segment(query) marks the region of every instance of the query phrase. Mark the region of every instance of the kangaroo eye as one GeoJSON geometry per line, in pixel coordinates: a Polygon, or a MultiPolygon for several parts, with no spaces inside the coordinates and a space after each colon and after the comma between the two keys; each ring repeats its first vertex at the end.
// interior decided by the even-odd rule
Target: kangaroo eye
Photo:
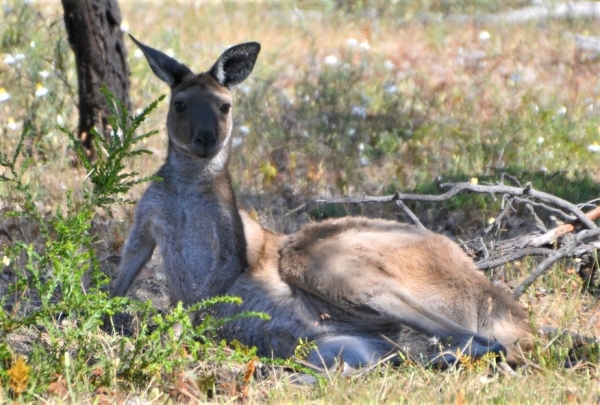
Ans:
{"type": "Polygon", "coordinates": [[[179,101],[174,103],[175,110],[180,113],[184,113],[187,108],[187,105],[186,107],[185,103],[179,101]]]}
{"type": "Polygon", "coordinates": [[[222,105],[221,106],[219,109],[221,113],[226,114],[230,111],[232,105],[227,103],[222,105]]]}

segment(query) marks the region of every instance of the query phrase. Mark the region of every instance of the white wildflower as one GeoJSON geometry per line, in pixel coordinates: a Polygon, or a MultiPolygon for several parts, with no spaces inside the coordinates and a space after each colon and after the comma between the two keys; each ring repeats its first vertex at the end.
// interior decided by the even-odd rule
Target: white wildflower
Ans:
{"type": "Polygon", "coordinates": [[[241,134],[246,135],[250,133],[250,130],[248,126],[244,125],[241,126],[240,125],[238,129],[241,134]]]}
{"type": "Polygon", "coordinates": [[[559,115],[565,115],[567,111],[567,108],[564,106],[563,106],[558,109],[557,108],[556,114],[559,115]]]}
{"type": "Polygon", "coordinates": [[[370,49],[370,45],[369,42],[365,40],[359,46],[360,49],[366,51],[368,51],[370,49]]]}
{"type": "Polygon", "coordinates": [[[347,134],[350,136],[354,136],[356,133],[356,129],[354,128],[350,128],[347,130],[347,134]]]}
{"type": "Polygon", "coordinates": [[[352,115],[359,117],[363,119],[366,118],[367,114],[367,110],[365,107],[359,106],[353,106],[351,112],[352,115]]]}
{"type": "Polygon", "coordinates": [[[237,87],[238,91],[242,91],[243,93],[248,94],[251,90],[251,86],[247,84],[242,84],[237,87]]]}
{"type": "Polygon", "coordinates": [[[50,76],[50,72],[49,72],[45,70],[41,71],[40,70],[39,74],[43,79],[44,77],[44,79],[49,77],[50,76]]]}
{"type": "Polygon", "coordinates": [[[0,88],[0,102],[3,102],[9,100],[11,97],[9,93],[7,92],[5,88],[0,88]]]}
{"type": "Polygon", "coordinates": [[[369,158],[364,155],[365,147],[364,143],[360,143],[358,146],[359,154],[359,164],[362,166],[366,166],[370,164],[370,162],[369,158]]]}
{"type": "Polygon", "coordinates": [[[490,40],[491,36],[489,32],[484,30],[482,30],[481,32],[480,30],[478,37],[480,42],[486,42],[490,40]]]}
{"type": "Polygon", "coordinates": [[[545,140],[544,138],[540,136],[540,137],[537,138],[537,142],[539,145],[543,144],[545,140]]]}
{"type": "Polygon", "coordinates": [[[123,20],[120,26],[120,30],[125,33],[129,31],[129,23],[125,20],[123,20]]]}
{"type": "Polygon", "coordinates": [[[347,45],[350,47],[356,47],[358,44],[358,40],[357,40],[354,38],[349,38],[347,41],[347,45]]]}
{"type": "Polygon", "coordinates": [[[38,97],[42,97],[48,94],[48,89],[45,88],[41,83],[37,83],[36,86],[35,96],[38,97]]]}
{"type": "Polygon", "coordinates": [[[325,57],[324,62],[326,65],[332,66],[335,66],[339,64],[339,61],[337,57],[333,55],[327,55],[329,56],[325,57]]]}
{"type": "Polygon", "coordinates": [[[395,69],[395,67],[394,63],[390,60],[386,60],[384,63],[384,67],[388,70],[390,70],[390,71],[395,69]]]}
{"type": "Polygon", "coordinates": [[[232,147],[235,148],[239,147],[243,142],[243,139],[240,137],[234,137],[232,140],[232,147]]]}
{"type": "Polygon", "coordinates": [[[397,86],[392,84],[387,84],[385,85],[384,86],[384,90],[389,94],[393,94],[397,92],[398,90],[397,86]]]}
{"type": "Polygon", "coordinates": [[[14,119],[15,118],[9,117],[7,120],[7,127],[11,130],[17,130],[20,128],[20,124],[16,123],[14,119]]]}
{"type": "Polygon", "coordinates": [[[139,49],[135,49],[134,53],[133,54],[135,58],[141,58],[143,56],[143,52],[139,49]]]}
{"type": "Polygon", "coordinates": [[[9,65],[13,64],[25,58],[25,55],[21,53],[17,53],[19,54],[8,54],[5,56],[4,63],[7,63],[5,64],[9,65]]]}
{"type": "Polygon", "coordinates": [[[594,143],[588,146],[587,149],[589,152],[596,153],[600,153],[600,144],[597,142],[594,143]]]}

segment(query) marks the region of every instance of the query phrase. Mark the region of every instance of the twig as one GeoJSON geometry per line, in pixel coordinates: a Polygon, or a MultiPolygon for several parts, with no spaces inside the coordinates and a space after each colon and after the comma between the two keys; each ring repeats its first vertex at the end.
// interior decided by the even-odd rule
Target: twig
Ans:
{"type": "Polygon", "coordinates": [[[525,207],[530,214],[534,220],[536,228],[540,231],[544,232],[548,230],[547,229],[543,222],[539,217],[535,211],[535,210],[531,202],[529,201],[524,203],[525,207]]]}
{"type": "Polygon", "coordinates": [[[529,182],[524,189],[502,185],[488,186],[479,185],[468,183],[447,183],[439,185],[441,189],[450,188],[452,190],[457,187],[459,191],[468,191],[480,193],[505,194],[513,196],[528,196],[546,203],[551,203],[573,213],[585,228],[592,229],[597,228],[595,224],[575,205],[565,200],[545,192],[534,190],[529,182]]]}
{"type": "Polygon", "coordinates": [[[488,270],[527,256],[547,256],[555,252],[555,250],[544,248],[527,248],[525,249],[521,249],[511,253],[506,254],[498,258],[492,259],[484,259],[477,262],[476,263],[477,268],[481,270],[488,270]]]}
{"type": "Polygon", "coordinates": [[[483,230],[483,235],[486,235],[491,232],[495,230],[498,230],[501,224],[502,219],[506,216],[509,211],[514,209],[513,208],[511,202],[508,198],[504,197],[503,201],[506,201],[506,205],[502,211],[500,213],[495,219],[493,223],[483,230]]]}
{"type": "Polygon", "coordinates": [[[413,222],[416,226],[422,229],[426,229],[425,227],[414,213],[400,200],[396,200],[395,202],[397,206],[401,208],[405,213],[413,222]]]}
{"type": "Polygon", "coordinates": [[[573,240],[542,261],[534,271],[530,274],[528,278],[521,283],[515,290],[513,294],[513,299],[518,299],[525,291],[533,283],[556,262],[566,256],[578,246],[581,241],[593,237],[600,236],[600,228],[593,229],[584,231],[576,235],[573,240]]]}
{"type": "Polygon", "coordinates": [[[307,204],[305,203],[302,204],[295,208],[290,210],[286,213],[286,216],[288,216],[302,210],[306,208],[307,204]]]}
{"type": "Polygon", "coordinates": [[[489,250],[488,250],[486,245],[485,244],[483,237],[480,237],[476,239],[480,242],[483,252],[483,261],[489,259],[490,255],[489,250]]]}
{"type": "Polygon", "coordinates": [[[531,201],[530,200],[517,197],[513,197],[515,201],[523,204],[528,204],[534,207],[538,207],[543,209],[553,214],[561,217],[565,221],[573,221],[577,219],[574,215],[570,215],[561,210],[555,208],[543,203],[539,203],[531,201]]]}
{"type": "Polygon", "coordinates": [[[504,184],[504,178],[506,178],[511,181],[514,185],[518,187],[522,187],[522,186],[519,180],[514,176],[509,174],[509,173],[504,172],[500,174],[500,183],[503,184],[504,184]]]}
{"type": "MultiPolygon", "coordinates": [[[[537,247],[545,245],[553,241],[562,236],[575,230],[577,224],[569,223],[560,226],[551,230],[546,233],[535,238],[530,241],[527,246],[532,247],[537,247]]],[[[592,210],[585,214],[590,220],[594,220],[600,217],[600,207],[596,207],[596,208],[592,210]]]]}

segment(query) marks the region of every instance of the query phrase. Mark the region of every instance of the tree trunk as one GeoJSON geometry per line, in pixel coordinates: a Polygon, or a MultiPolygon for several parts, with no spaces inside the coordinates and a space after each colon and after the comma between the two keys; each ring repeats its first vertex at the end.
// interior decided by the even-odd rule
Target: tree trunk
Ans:
{"type": "Polygon", "coordinates": [[[120,28],[122,18],[117,0],[62,0],[64,19],[70,45],[75,55],[78,79],[79,111],[79,126],[78,133],[84,147],[90,156],[94,156],[94,141],[89,129],[96,127],[99,133],[105,136],[109,136],[108,120],[109,110],[104,96],[100,90],[103,85],[130,110],[131,106],[129,95],[129,70],[126,58],[126,50],[123,40],[123,34],[120,28]]]}

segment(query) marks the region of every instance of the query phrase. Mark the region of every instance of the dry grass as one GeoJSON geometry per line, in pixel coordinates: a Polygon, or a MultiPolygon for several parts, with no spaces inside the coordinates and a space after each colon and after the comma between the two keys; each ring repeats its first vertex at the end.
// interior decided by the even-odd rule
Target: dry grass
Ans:
{"type": "MultiPolygon", "coordinates": [[[[361,12],[349,14],[320,5],[286,2],[145,2],[121,1],[122,14],[130,33],[151,46],[172,53],[195,70],[207,70],[225,46],[254,39],[263,45],[259,62],[245,90],[238,91],[235,134],[244,140],[236,151],[232,169],[239,193],[278,195],[289,184],[295,197],[408,189],[430,182],[436,176],[489,176],[499,169],[514,168],[531,172],[565,170],[575,189],[579,175],[585,175],[592,187],[581,192],[581,197],[597,191],[600,177],[597,155],[586,148],[600,141],[600,61],[597,55],[583,54],[574,48],[573,34],[600,36],[598,21],[548,21],[520,26],[439,23],[422,24],[409,16],[417,14],[417,5],[377,18],[361,12]],[[353,127],[366,133],[347,153],[334,148],[346,148],[342,141],[325,144],[303,140],[324,137],[326,133],[309,133],[324,116],[336,116],[338,109],[328,115],[322,94],[306,93],[306,89],[319,90],[319,78],[331,77],[341,83],[337,71],[353,71],[360,80],[348,89],[333,91],[336,97],[364,96],[367,117],[363,120],[348,114],[341,126],[325,129],[343,139],[353,127]],[[401,130],[388,145],[387,127],[378,132],[367,130],[397,116],[401,130]],[[359,165],[358,143],[373,151],[369,165],[359,165]],[[351,163],[331,163],[332,155],[339,154],[351,163]],[[268,178],[265,164],[277,168],[275,178],[268,178]],[[335,56],[339,63],[332,67],[325,63],[327,56],[335,56]],[[241,133],[240,126],[250,129],[248,136],[241,133]],[[296,121],[287,127],[286,116],[296,121]],[[396,91],[385,93],[393,85],[396,91]]],[[[278,379],[250,383],[245,402],[292,403],[596,403],[600,401],[600,360],[566,370],[559,364],[567,346],[547,347],[547,340],[540,338],[531,366],[519,370],[516,378],[493,372],[483,363],[448,372],[432,371],[415,364],[349,377],[331,375],[331,381],[320,387],[295,386],[278,379]]],[[[39,105],[38,121],[54,123],[58,114],[69,127],[76,127],[75,80],[71,57],[65,75],[67,86],[54,77],[40,79],[36,70],[19,69],[0,62],[0,83],[13,97],[0,105],[1,148],[10,152],[16,143],[17,132],[8,127],[9,117],[19,124],[28,115],[24,106],[39,105]],[[38,81],[57,92],[55,98],[35,100],[32,94],[38,81]],[[56,98],[67,100],[58,110],[56,98]]],[[[558,267],[519,301],[530,310],[533,324],[555,326],[591,336],[600,336],[600,308],[596,298],[580,292],[580,279],[568,268],[558,267]]],[[[49,211],[66,202],[66,189],[80,196],[86,173],[68,166],[66,139],[50,125],[40,126],[39,142],[30,152],[34,162],[23,176],[36,187],[40,206],[49,211]]],[[[51,403],[124,401],[128,398],[144,398],[156,403],[190,399],[179,391],[163,392],[165,384],[157,382],[142,391],[132,393],[113,391],[89,394],[84,387],[55,387],[57,391],[39,395],[51,403]]],[[[168,91],[130,46],[132,98],[136,106],[143,106],[168,91]]],[[[162,131],[144,145],[155,154],[129,163],[143,175],[154,173],[166,156],[164,127],[165,103],[147,121],[144,128],[162,131]]],[[[44,2],[34,4],[44,17],[36,21],[38,29],[61,19],[59,4],[44,2]]],[[[531,261],[517,264],[513,282],[525,276],[532,265],[531,261]]],[[[212,401],[231,402],[239,392],[224,389],[212,401]]],[[[116,218],[130,221],[131,206],[116,209],[116,218]]],[[[107,236],[118,249],[123,237],[120,228],[107,236]]],[[[0,184],[6,204],[11,200],[10,191],[0,184]]],[[[131,198],[140,197],[143,186],[132,189],[131,198]]],[[[38,69],[52,70],[50,61],[38,69]]],[[[570,195],[575,203],[583,201],[578,195],[570,195]]],[[[0,387],[0,402],[7,399],[0,387]]],[[[201,394],[199,402],[209,400],[201,394]]]]}

